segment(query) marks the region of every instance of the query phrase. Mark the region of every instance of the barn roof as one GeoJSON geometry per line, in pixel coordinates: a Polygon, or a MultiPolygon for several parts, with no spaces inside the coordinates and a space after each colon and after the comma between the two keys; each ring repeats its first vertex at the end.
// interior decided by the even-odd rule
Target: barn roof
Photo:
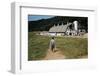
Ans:
{"type": "Polygon", "coordinates": [[[65,32],[68,26],[69,26],[73,23],[70,23],[63,25],[64,24],[60,25],[58,24],[56,27],[55,25],[49,29],[49,32],[65,32]]]}

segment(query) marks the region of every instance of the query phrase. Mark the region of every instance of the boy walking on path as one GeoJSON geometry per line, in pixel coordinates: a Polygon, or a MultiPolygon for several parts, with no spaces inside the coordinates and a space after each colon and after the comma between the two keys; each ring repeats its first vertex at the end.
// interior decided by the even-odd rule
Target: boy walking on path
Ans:
{"type": "Polygon", "coordinates": [[[53,53],[55,51],[56,45],[54,37],[52,37],[52,39],[50,41],[50,49],[53,53]]]}

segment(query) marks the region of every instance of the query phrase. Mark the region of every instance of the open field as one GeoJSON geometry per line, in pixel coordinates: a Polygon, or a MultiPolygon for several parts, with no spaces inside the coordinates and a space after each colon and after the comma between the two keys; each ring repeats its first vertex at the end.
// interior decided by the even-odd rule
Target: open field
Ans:
{"type": "MultiPolygon", "coordinates": [[[[62,55],[64,55],[66,59],[70,59],[83,58],[83,57],[86,58],[88,54],[88,43],[87,38],[79,38],[65,37],[55,37],[56,43],[56,47],[58,50],[59,51],[60,51],[62,55]]],[[[29,32],[28,35],[28,60],[41,60],[45,59],[46,56],[48,51],[49,46],[49,42],[51,38],[52,37],[46,36],[35,35],[35,33],[33,32],[29,32]]]]}

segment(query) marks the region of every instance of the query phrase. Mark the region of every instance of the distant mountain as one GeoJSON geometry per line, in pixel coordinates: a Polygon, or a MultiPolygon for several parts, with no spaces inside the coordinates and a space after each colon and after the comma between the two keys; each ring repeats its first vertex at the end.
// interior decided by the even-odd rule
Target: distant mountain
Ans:
{"type": "Polygon", "coordinates": [[[88,27],[88,18],[86,17],[76,17],[62,16],[57,16],[47,19],[43,19],[35,21],[28,21],[28,30],[29,32],[34,31],[48,31],[53,25],[54,27],[54,23],[56,25],[59,24],[63,24],[61,23],[66,24],[68,23],[66,22],[72,22],[76,20],[79,22],[80,26],[86,29],[87,31],[88,27]]]}

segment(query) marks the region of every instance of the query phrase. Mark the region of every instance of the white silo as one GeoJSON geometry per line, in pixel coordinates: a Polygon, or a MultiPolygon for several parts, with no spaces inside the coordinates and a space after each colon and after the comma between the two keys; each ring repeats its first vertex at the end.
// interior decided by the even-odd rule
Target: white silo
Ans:
{"type": "Polygon", "coordinates": [[[75,21],[73,22],[74,26],[74,30],[77,31],[78,29],[78,21],[75,21]]]}

